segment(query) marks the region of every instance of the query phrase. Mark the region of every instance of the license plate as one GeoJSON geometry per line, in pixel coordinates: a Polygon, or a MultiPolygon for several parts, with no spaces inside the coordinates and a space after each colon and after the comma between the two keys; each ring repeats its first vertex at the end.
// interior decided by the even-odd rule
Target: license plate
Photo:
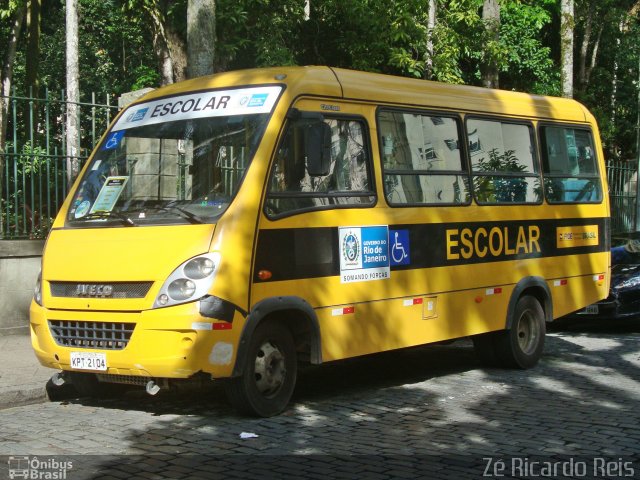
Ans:
{"type": "Polygon", "coordinates": [[[84,370],[105,371],[107,370],[106,354],[102,353],[84,352],[71,352],[71,368],[74,369],[84,370]]]}
{"type": "Polygon", "coordinates": [[[595,315],[599,313],[599,309],[598,305],[588,305],[582,312],[582,313],[591,315],[595,315]]]}

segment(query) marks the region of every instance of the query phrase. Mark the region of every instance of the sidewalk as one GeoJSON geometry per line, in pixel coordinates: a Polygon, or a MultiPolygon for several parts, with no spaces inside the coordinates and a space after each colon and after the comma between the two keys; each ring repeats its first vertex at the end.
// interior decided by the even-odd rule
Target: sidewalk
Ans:
{"type": "Polygon", "coordinates": [[[46,401],[48,397],[46,386],[49,379],[56,371],[39,365],[31,346],[30,336],[26,335],[5,335],[0,338],[0,409],[46,401]]]}

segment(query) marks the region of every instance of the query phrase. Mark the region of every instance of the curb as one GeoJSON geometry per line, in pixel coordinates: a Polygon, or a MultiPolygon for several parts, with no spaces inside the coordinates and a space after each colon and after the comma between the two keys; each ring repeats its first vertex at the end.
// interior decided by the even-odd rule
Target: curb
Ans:
{"type": "Polygon", "coordinates": [[[47,387],[44,385],[40,387],[27,388],[5,392],[0,392],[0,410],[21,406],[45,402],[49,400],[47,392],[47,387]]]}

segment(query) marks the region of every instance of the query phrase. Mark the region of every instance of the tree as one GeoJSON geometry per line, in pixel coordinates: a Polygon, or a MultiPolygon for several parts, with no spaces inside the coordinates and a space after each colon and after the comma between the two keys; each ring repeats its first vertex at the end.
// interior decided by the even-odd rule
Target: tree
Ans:
{"type": "Polygon", "coordinates": [[[172,1],[168,0],[127,0],[123,7],[128,13],[138,19],[140,27],[150,24],[153,41],[153,47],[161,79],[160,84],[165,85],[183,80],[186,75],[187,60],[186,43],[180,27],[186,14],[186,4],[185,0],[172,1]]]}
{"type": "Polygon", "coordinates": [[[500,82],[501,88],[518,90],[537,94],[554,95],[561,95],[560,82],[560,74],[557,61],[554,61],[554,52],[550,46],[560,43],[551,36],[550,32],[557,33],[557,28],[553,27],[553,22],[556,4],[556,0],[514,1],[508,1],[502,0],[501,7],[500,44],[503,45],[503,56],[500,63],[500,82]]]}
{"type": "Polygon", "coordinates": [[[214,73],[214,59],[216,31],[215,0],[188,0],[187,15],[187,76],[191,78],[214,73]]]}
{"type": "Polygon", "coordinates": [[[574,4],[573,0],[561,0],[561,27],[560,31],[561,37],[561,69],[562,95],[569,98],[573,98],[573,58],[574,26],[574,4]]]}
{"type": "Polygon", "coordinates": [[[592,0],[587,3],[587,10],[584,21],[582,40],[581,39],[578,60],[578,72],[577,81],[578,85],[581,89],[585,89],[589,82],[592,71],[596,63],[601,38],[606,23],[602,17],[606,16],[608,9],[603,11],[601,1],[595,2],[592,0]]]}
{"type": "Polygon", "coordinates": [[[437,0],[428,0],[428,11],[427,34],[426,56],[425,61],[425,66],[424,79],[430,79],[433,77],[433,60],[434,52],[433,35],[436,24],[437,6],[437,0]]]}
{"type": "Polygon", "coordinates": [[[41,12],[42,0],[28,0],[27,23],[26,27],[28,32],[28,38],[26,54],[26,82],[27,92],[31,91],[35,97],[37,96],[39,84],[40,44],[41,22],[41,12]]]}
{"type": "Polygon", "coordinates": [[[80,141],[78,119],[79,87],[78,37],[78,0],[66,0],[66,89],[67,93],[66,130],[67,180],[70,185],[77,176],[79,171],[80,141]]]}
{"type": "MultiPolygon", "coordinates": [[[[14,64],[16,56],[18,42],[21,34],[23,21],[26,13],[26,1],[21,1],[8,6],[10,8],[0,10],[0,18],[10,18],[11,22],[11,26],[6,43],[6,48],[0,75],[1,88],[0,93],[0,155],[4,154],[8,109],[8,102],[7,98],[11,92],[14,64]]],[[[0,156],[0,179],[2,179],[3,165],[4,156],[0,156]]],[[[0,193],[2,190],[2,182],[0,181],[0,193]]]]}
{"type": "Polygon", "coordinates": [[[484,46],[485,54],[482,71],[482,81],[484,87],[491,88],[499,88],[499,70],[498,59],[500,48],[500,3],[496,0],[484,0],[482,18],[485,25],[486,33],[486,41],[484,46]]]}
{"type": "MultiPolygon", "coordinates": [[[[9,6],[14,8],[0,10],[0,18],[11,18],[11,25],[6,45],[6,49],[0,73],[0,206],[2,204],[4,180],[5,148],[5,142],[7,125],[8,107],[9,106],[8,97],[10,95],[13,75],[13,70],[17,47],[22,27],[23,20],[26,12],[26,3],[23,1],[9,6]]],[[[4,233],[4,223],[0,213],[0,238],[2,238],[4,233]]]]}

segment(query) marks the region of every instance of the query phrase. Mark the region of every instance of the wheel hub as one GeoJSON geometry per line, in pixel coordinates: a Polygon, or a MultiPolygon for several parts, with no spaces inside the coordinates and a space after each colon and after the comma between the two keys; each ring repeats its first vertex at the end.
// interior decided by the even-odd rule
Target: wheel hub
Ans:
{"type": "Polygon", "coordinates": [[[279,349],[270,342],[266,342],[259,348],[255,362],[255,373],[256,385],[260,393],[266,396],[275,394],[283,384],[286,376],[286,371],[284,357],[279,349]]]}
{"type": "Polygon", "coordinates": [[[538,342],[538,338],[540,334],[537,322],[533,313],[527,310],[522,315],[519,320],[517,328],[517,335],[519,347],[524,353],[529,355],[534,352],[538,342]]]}

